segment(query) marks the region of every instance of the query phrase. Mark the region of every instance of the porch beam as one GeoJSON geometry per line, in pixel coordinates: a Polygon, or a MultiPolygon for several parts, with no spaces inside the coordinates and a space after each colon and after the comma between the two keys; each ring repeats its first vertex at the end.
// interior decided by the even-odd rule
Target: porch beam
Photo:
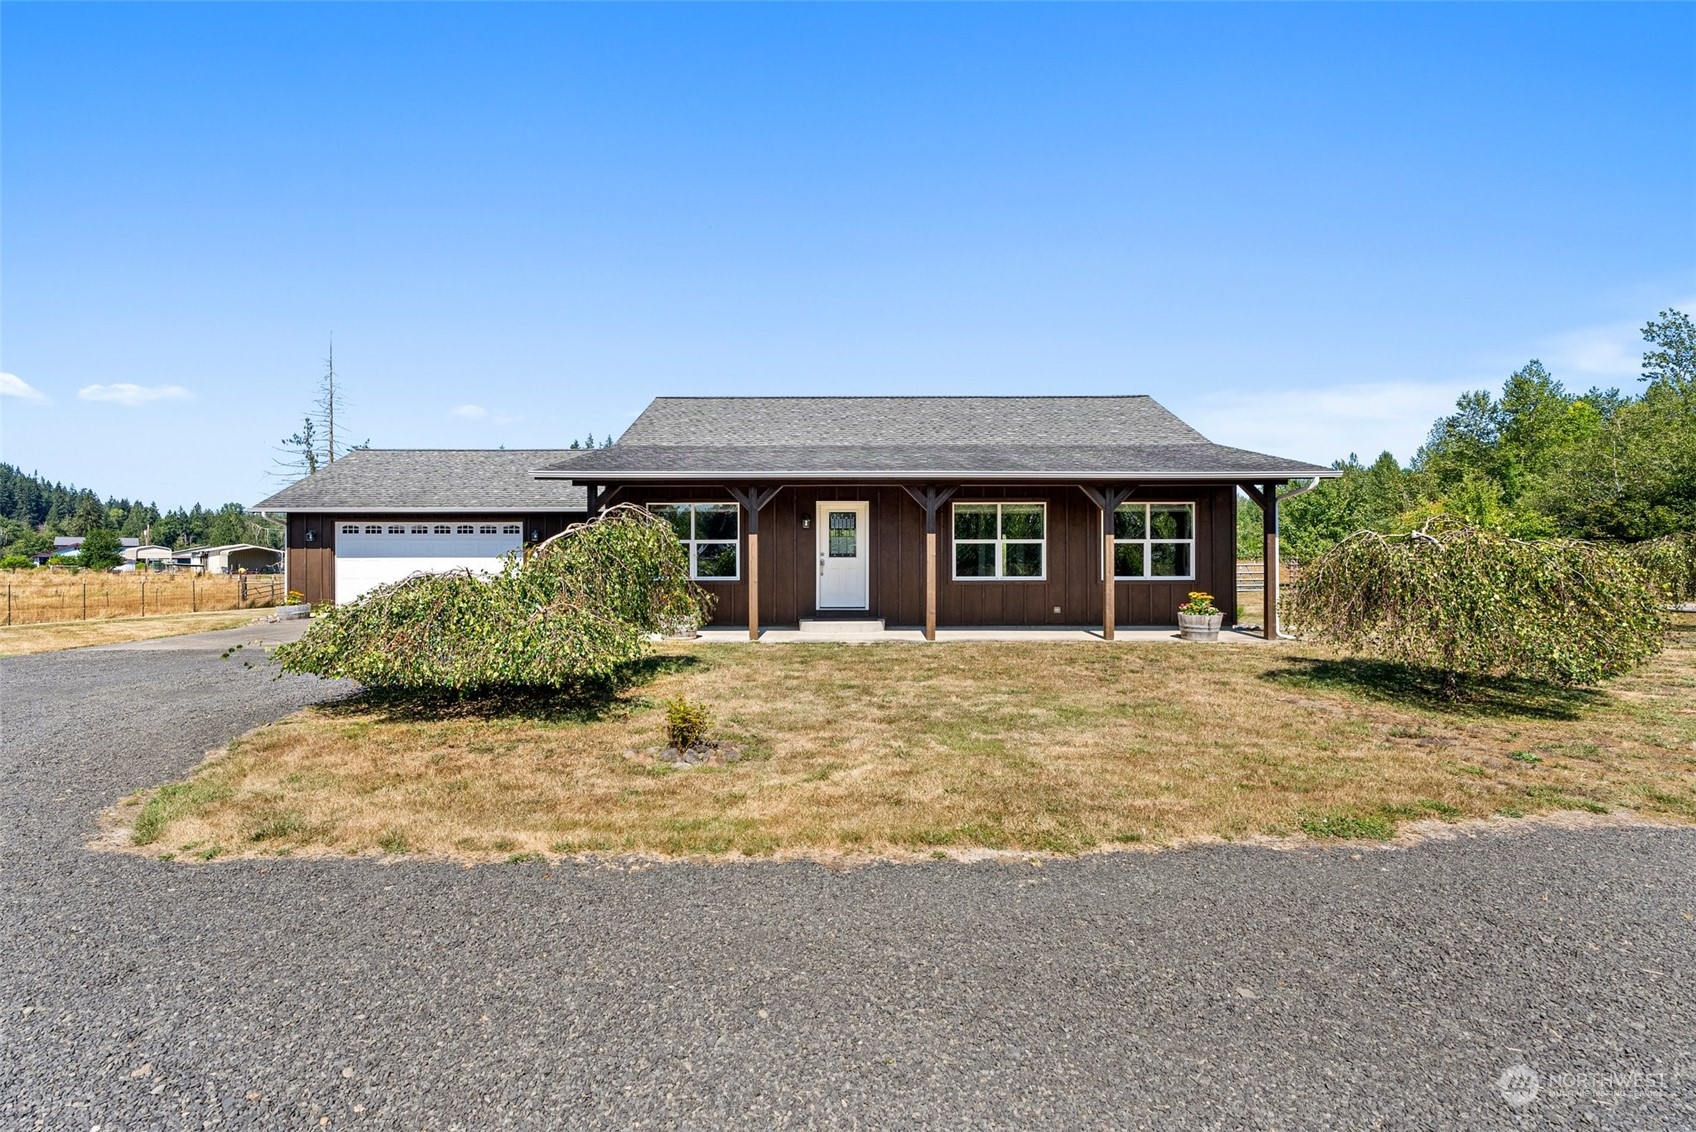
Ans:
{"type": "Polygon", "coordinates": [[[959,489],[953,486],[943,487],[932,485],[920,487],[903,485],[904,490],[919,504],[925,515],[925,544],[926,548],[925,569],[925,640],[935,642],[937,617],[937,568],[938,516],[940,509],[959,489]]]}
{"type": "Polygon", "coordinates": [[[758,544],[760,511],[778,493],[778,486],[731,486],[726,490],[745,510],[747,517],[748,639],[753,642],[759,640],[759,563],[758,544]]]}
{"type": "Polygon", "coordinates": [[[1103,624],[1103,638],[1110,641],[1115,639],[1116,601],[1114,547],[1114,515],[1118,506],[1126,501],[1135,489],[1122,485],[1093,486],[1080,484],[1080,489],[1101,509],[1102,521],[1103,624]]]}

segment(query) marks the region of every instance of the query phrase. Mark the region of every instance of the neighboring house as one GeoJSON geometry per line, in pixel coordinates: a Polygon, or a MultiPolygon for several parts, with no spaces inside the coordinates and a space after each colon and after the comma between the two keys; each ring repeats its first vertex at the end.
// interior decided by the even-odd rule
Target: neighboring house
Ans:
{"type": "MultiPolygon", "coordinates": [[[[656,399],[612,447],[578,453],[569,462],[536,465],[537,475],[583,486],[593,511],[616,502],[641,503],[668,517],[689,549],[694,577],[718,598],[713,623],[758,626],[834,618],[876,620],[909,626],[978,626],[1103,625],[1171,625],[1190,590],[1207,590],[1234,621],[1237,489],[1263,501],[1291,480],[1337,476],[1330,468],[1213,444],[1149,397],[671,397],[656,399]]],[[[1275,504],[1265,526],[1275,532],[1275,504]]]]}
{"type": "Polygon", "coordinates": [[[283,568],[284,552],[280,549],[251,544],[224,544],[226,545],[193,547],[172,553],[171,558],[177,566],[192,569],[204,574],[277,573],[283,568]]]}
{"type": "Polygon", "coordinates": [[[351,452],[255,506],[255,512],[287,514],[287,585],[313,604],[350,601],[372,587],[422,571],[433,572],[462,567],[489,573],[498,570],[504,555],[548,537],[585,518],[585,493],[579,486],[531,476],[531,469],[557,465],[575,455],[571,450],[425,450],[365,449],[351,452]]]}
{"type": "MultiPolygon", "coordinates": [[[[84,540],[81,536],[55,536],[53,540],[54,545],[51,551],[36,554],[32,556],[32,563],[37,566],[48,565],[56,559],[67,558],[79,554],[84,540]]],[[[118,540],[122,552],[132,550],[140,545],[140,538],[124,537],[118,540]]]]}

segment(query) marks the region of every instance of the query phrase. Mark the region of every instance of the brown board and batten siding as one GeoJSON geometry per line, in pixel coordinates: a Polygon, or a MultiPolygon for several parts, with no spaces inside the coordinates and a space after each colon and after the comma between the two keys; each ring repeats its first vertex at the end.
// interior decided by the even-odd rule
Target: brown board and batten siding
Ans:
{"type": "Polygon", "coordinates": [[[505,522],[522,521],[525,544],[557,534],[572,522],[581,522],[585,516],[581,513],[546,512],[531,514],[515,514],[485,511],[451,512],[367,512],[336,514],[292,513],[288,515],[286,553],[287,584],[291,590],[301,593],[307,603],[314,605],[335,602],[335,553],[337,524],[344,522],[372,523],[505,522]]]}
{"type": "MultiPolygon", "coordinates": [[[[944,626],[1085,625],[1099,623],[1103,606],[1101,518],[1099,509],[1074,485],[962,487],[941,514],[938,562],[938,622],[944,626]],[[954,581],[951,504],[976,502],[1047,502],[1048,518],[1044,580],[986,579],[954,581]]],[[[922,510],[900,485],[786,485],[760,513],[761,622],[788,625],[816,615],[817,530],[811,525],[819,501],[863,501],[870,504],[868,615],[898,627],[924,624],[924,523],[922,510]]],[[[1123,581],[1116,584],[1117,625],[1176,625],[1176,610],[1192,590],[1207,590],[1235,620],[1235,487],[1230,485],[1168,485],[1138,487],[1128,502],[1195,503],[1195,578],[1176,580],[1123,581]]],[[[699,484],[621,486],[610,501],[649,504],[730,501],[727,490],[699,484]]],[[[700,583],[716,599],[712,624],[728,626],[747,624],[746,519],[743,515],[739,580],[700,583]]]]}

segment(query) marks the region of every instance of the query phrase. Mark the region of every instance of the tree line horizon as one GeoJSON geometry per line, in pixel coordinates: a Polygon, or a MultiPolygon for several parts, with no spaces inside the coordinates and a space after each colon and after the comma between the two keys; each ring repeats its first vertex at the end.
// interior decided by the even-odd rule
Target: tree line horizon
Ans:
{"type": "MultiPolygon", "coordinates": [[[[1311,560],[1359,530],[1402,535],[1440,515],[1517,539],[1562,538],[1601,542],[1634,543],[1696,529],[1696,326],[1688,313],[1668,307],[1643,327],[1644,350],[1637,393],[1597,387],[1573,393],[1537,358],[1508,376],[1499,395],[1480,389],[1461,394],[1452,413],[1436,420],[1425,442],[1404,467],[1388,450],[1366,464],[1354,453],[1332,464],[1342,475],[1280,505],[1280,553],[1297,562],[1311,560]]],[[[1238,495],[1238,558],[1257,561],[1263,556],[1260,510],[1246,496],[1238,495]]]]}

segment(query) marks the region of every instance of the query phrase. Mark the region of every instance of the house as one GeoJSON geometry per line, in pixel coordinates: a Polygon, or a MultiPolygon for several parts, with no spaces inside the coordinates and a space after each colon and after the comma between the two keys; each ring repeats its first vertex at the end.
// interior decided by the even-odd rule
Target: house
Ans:
{"type": "Polygon", "coordinates": [[[1337,476],[1330,468],[1214,444],[1148,396],[910,397],[665,397],[654,400],[613,447],[579,453],[563,463],[536,465],[536,475],[581,487],[593,512],[618,501],[642,504],[667,517],[689,550],[693,577],[717,597],[713,623],[759,628],[835,618],[921,627],[932,640],[937,626],[1078,626],[1171,625],[1190,590],[1208,591],[1229,616],[1235,613],[1235,501],[1239,487],[1264,507],[1268,551],[1275,563],[1276,499],[1289,481],[1337,476]]]}
{"type": "MultiPolygon", "coordinates": [[[[80,536],[54,536],[52,550],[32,555],[32,563],[37,566],[48,565],[59,559],[67,559],[80,553],[84,539],[80,536]]],[[[132,551],[140,545],[140,538],[122,536],[119,540],[120,552],[132,551]]]]}
{"type": "Polygon", "coordinates": [[[419,572],[464,568],[488,572],[499,570],[503,556],[548,537],[587,517],[584,489],[553,478],[542,480],[530,474],[535,467],[557,467],[576,453],[570,450],[485,450],[365,449],[354,451],[256,505],[255,512],[287,514],[286,585],[313,604],[350,601],[371,588],[419,572]]]}
{"type": "Polygon", "coordinates": [[[204,574],[234,574],[239,573],[260,574],[280,572],[283,565],[284,552],[280,549],[252,544],[223,544],[225,545],[191,547],[184,550],[172,552],[172,560],[178,567],[191,569],[204,574]]]}
{"type": "Polygon", "coordinates": [[[313,602],[350,600],[375,585],[419,571],[461,567],[493,572],[507,554],[618,502],[637,503],[667,517],[688,549],[693,577],[717,598],[713,623],[749,628],[839,619],[922,627],[932,639],[938,626],[1079,626],[1172,625],[1190,590],[1205,590],[1235,620],[1236,492],[1242,490],[1263,507],[1268,551],[1275,563],[1276,499],[1290,481],[1335,477],[1330,468],[1214,444],[1147,396],[911,397],[667,397],[656,399],[611,448],[575,451],[361,450],[263,501],[254,510],[288,514],[287,584],[313,602]]]}

